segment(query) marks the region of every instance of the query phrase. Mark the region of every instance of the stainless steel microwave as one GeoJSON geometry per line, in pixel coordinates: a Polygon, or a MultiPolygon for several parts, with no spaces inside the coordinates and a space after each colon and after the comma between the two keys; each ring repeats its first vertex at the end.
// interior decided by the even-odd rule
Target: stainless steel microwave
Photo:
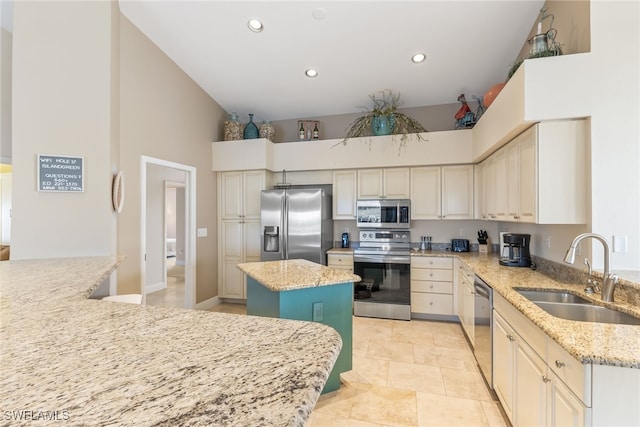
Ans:
{"type": "Polygon", "coordinates": [[[375,199],[371,200],[357,200],[356,207],[357,226],[365,228],[382,228],[397,229],[410,228],[410,200],[406,199],[375,199]]]}

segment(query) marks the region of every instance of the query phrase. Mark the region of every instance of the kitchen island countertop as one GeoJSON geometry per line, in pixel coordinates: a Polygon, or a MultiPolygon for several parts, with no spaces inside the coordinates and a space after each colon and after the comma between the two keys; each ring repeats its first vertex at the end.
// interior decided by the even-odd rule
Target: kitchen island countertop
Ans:
{"type": "Polygon", "coordinates": [[[119,303],[87,299],[103,280],[109,276],[122,260],[110,257],[84,257],[47,260],[5,261],[0,264],[0,320],[0,405],[4,422],[29,425],[44,419],[58,419],[65,425],[207,425],[302,426],[308,419],[341,349],[341,338],[332,328],[316,323],[119,303]]]}
{"type": "Polygon", "coordinates": [[[289,260],[258,262],[238,264],[238,268],[249,276],[253,278],[270,290],[277,292],[322,286],[361,281],[360,277],[347,271],[331,268],[302,259],[293,259],[289,260]]]}

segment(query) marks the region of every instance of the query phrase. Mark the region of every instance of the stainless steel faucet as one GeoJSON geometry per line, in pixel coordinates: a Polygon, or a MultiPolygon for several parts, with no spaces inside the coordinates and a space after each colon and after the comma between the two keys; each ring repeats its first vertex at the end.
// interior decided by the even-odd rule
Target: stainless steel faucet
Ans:
{"type": "Polygon", "coordinates": [[[583,233],[574,238],[574,239],[566,253],[564,260],[566,263],[573,264],[575,260],[575,256],[576,248],[580,241],[588,237],[595,239],[601,242],[604,248],[604,271],[603,275],[604,277],[602,287],[602,300],[608,302],[614,302],[614,290],[618,280],[617,275],[611,274],[609,269],[610,247],[607,241],[603,236],[593,233],[583,233]]]}

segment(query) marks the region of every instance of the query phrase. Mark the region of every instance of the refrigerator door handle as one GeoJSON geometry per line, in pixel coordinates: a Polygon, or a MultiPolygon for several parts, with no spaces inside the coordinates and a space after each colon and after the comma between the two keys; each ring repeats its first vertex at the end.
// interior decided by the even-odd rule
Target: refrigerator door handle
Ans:
{"type": "Polygon", "coordinates": [[[282,212],[281,219],[282,222],[281,225],[283,231],[282,236],[282,256],[284,260],[288,259],[288,210],[287,195],[285,190],[282,200],[281,211],[282,212]]]}

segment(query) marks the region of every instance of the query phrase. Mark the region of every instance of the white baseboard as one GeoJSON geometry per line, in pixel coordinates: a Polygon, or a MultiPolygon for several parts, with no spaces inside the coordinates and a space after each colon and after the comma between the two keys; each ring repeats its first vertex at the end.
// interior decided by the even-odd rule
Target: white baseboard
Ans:
{"type": "Polygon", "coordinates": [[[166,283],[162,282],[157,283],[145,286],[145,294],[147,294],[165,289],[167,288],[166,283]]]}
{"type": "Polygon", "coordinates": [[[195,310],[208,310],[221,303],[220,297],[216,296],[196,304],[195,310]]]}

